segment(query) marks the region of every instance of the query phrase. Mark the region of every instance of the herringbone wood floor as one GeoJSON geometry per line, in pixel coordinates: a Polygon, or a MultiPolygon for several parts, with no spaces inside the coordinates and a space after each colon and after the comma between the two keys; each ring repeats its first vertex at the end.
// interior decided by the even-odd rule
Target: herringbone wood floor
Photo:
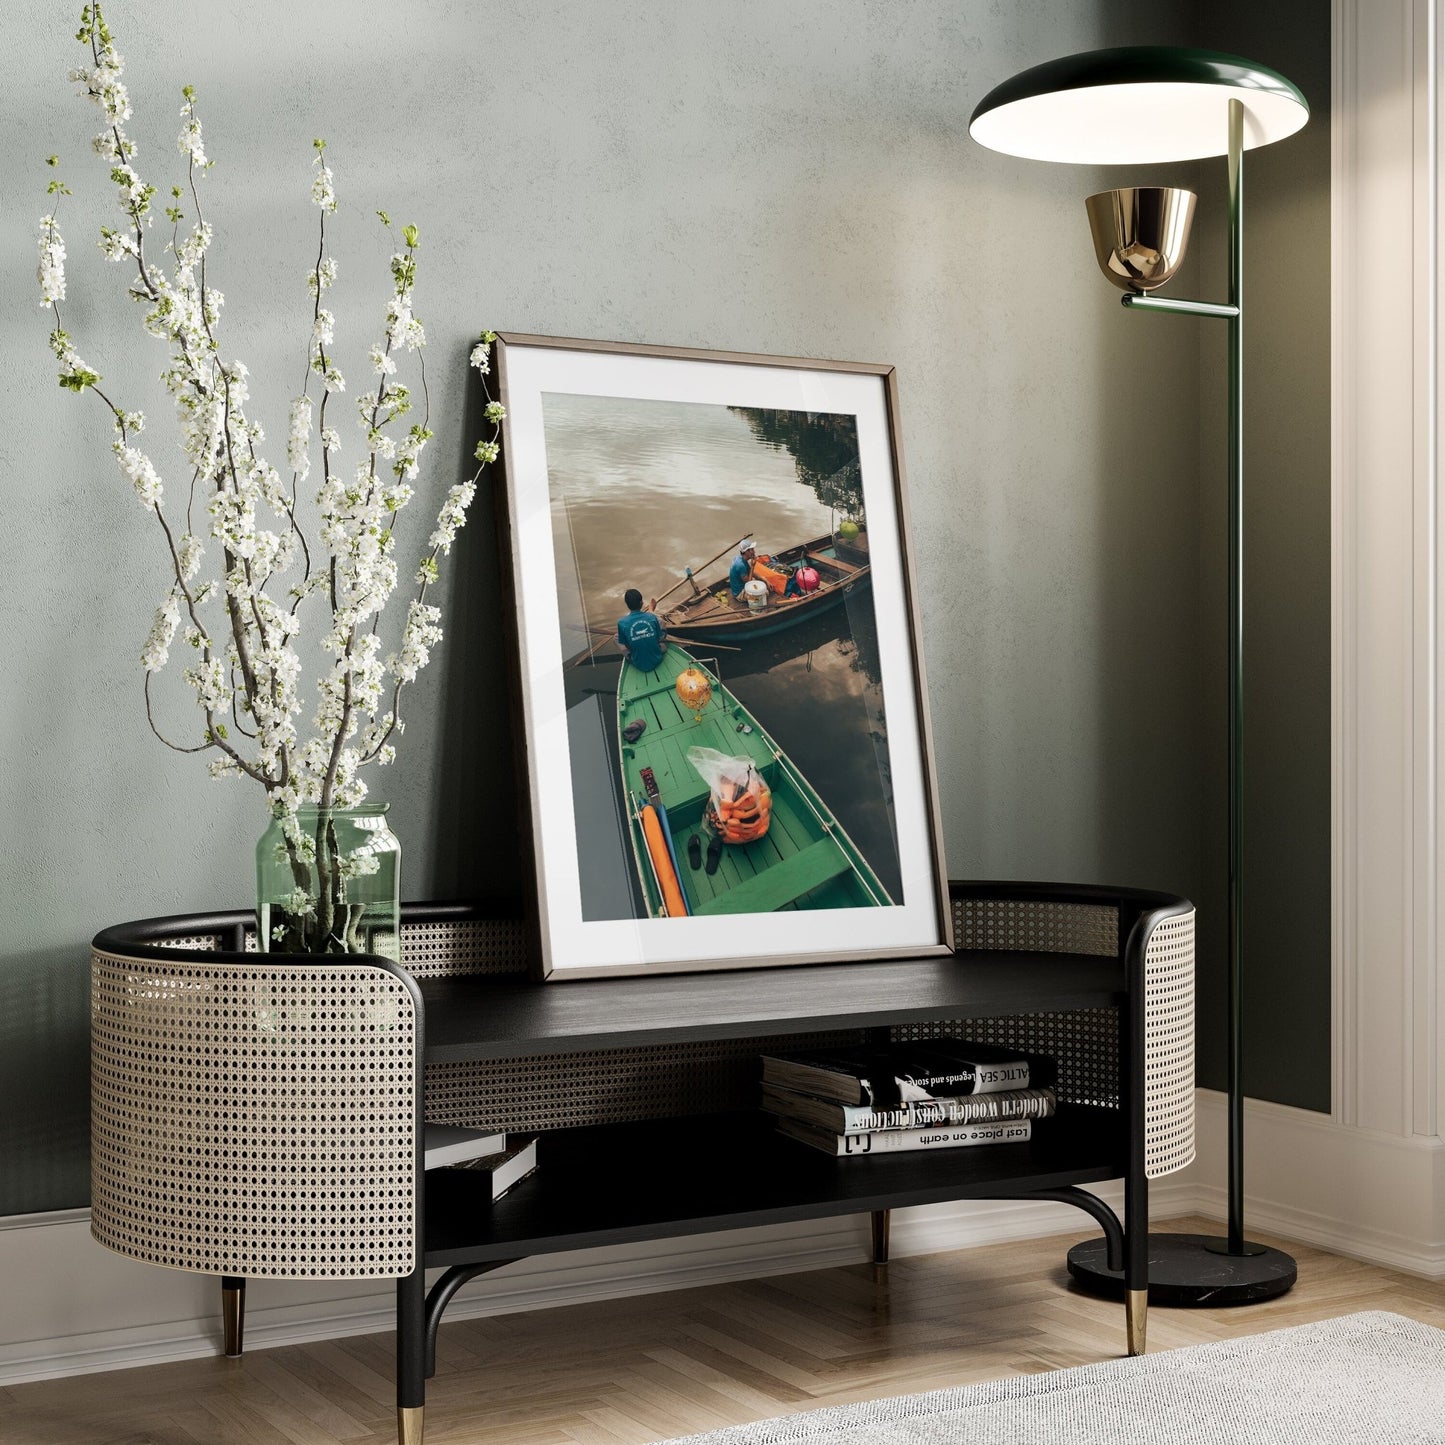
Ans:
{"type": "MultiPolygon", "coordinates": [[[[631,1445],[794,1411],[1108,1359],[1124,1352],[1122,1307],[1072,1292],[1061,1261],[1072,1236],[896,1260],[878,1275],[868,1264],[617,1301],[442,1324],[437,1376],[429,1383],[426,1440],[432,1445],[631,1445]]],[[[326,1343],[253,1352],[236,1362],[213,1358],[0,1389],[0,1440],[10,1445],[387,1445],[394,1439],[393,1339],[379,1334],[326,1343]]],[[[1235,1309],[1150,1311],[1151,1352],[1369,1309],[1387,1309],[1445,1327],[1445,1287],[1269,1238],[1291,1250],[1300,1264],[1300,1283],[1277,1301],[1235,1309]]],[[[1169,1221],[1163,1228],[1218,1232],[1206,1221],[1169,1221]]]]}

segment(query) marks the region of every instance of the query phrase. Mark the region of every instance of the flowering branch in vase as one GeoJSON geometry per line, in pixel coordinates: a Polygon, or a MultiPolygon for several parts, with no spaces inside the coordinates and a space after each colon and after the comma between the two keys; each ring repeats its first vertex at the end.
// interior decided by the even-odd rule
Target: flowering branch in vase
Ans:
{"type": "MultiPolygon", "coordinates": [[[[476,447],[477,472],[448,488],[412,579],[414,586],[395,650],[384,654],[380,631],[384,610],[398,586],[397,531],[431,437],[422,324],[412,309],[420,237],[415,226],[401,227],[381,336],[369,349],[371,376],[355,402],[360,445],[348,470],[337,415],[347,384],[334,356],[335,317],[325,304],[338,270],[327,250],[326,224],[338,207],[324,140],[315,140],[311,199],[319,211],[317,256],[306,277],[313,303],[305,385],[290,407],[286,462],[289,484],[264,454],[265,431],[248,413],[248,368],[224,355],[219,337],[224,296],[209,283],[208,260],[214,237],[200,199],[210,169],[194,89],[184,86],[177,148],[186,158],[185,185],[170,190],[168,266],[152,261],[157,190],[135,169],[136,144],[123,128],[132,113],[121,60],[99,4],[85,6],[77,36],[90,62],[69,74],[106,120],[92,147],[109,168],[124,224],[99,228],[103,255],[130,272],[127,294],[143,308],[142,328],[169,348],[163,380],[174,403],[187,471],[184,513],[168,511],[166,487],[151,457],[136,444],[146,418],[112,400],[63,327],[60,306],[66,298],[66,250],[58,220],[61,198],[72,193],[58,177],[50,182],[51,211],[40,220],[38,278],[62,388],[98,396],[113,417],[115,461],[163,536],[167,582],[141,655],[147,719],[156,737],[175,751],[211,753],[210,774],[258,782],[278,820],[298,897],[285,922],[311,946],[346,949],[351,926],[345,886],[367,862],[343,856],[329,822],[334,810],[354,807],[368,795],[363,769],[390,764],[403,727],[402,698],[441,638],[440,610],[427,600],[475,495],[480,469],[497,457],[502,407],[488,396],[484,414],[490,432],[476,447]],[[151,681],[166,665],[178,631],[193,656],[181,674],[204,718],[198,743],[165,737],[152,710],[151,681]],[[299,735],[302,623],[322,608],[320,646],[332,660],[319,679],[309,737],[299,735]],[[317,456],[320,481],[312,497],[320,523],[309,540],[298,517],[317,456]],[[398,374],[402,360],[416,366],[421,406],[398,374]],[[317,808],[315,831],[301,829],[298,808],[317,808]]],[[[469,359],[486,387],[493,334],[476,342],[469,359]]]]}

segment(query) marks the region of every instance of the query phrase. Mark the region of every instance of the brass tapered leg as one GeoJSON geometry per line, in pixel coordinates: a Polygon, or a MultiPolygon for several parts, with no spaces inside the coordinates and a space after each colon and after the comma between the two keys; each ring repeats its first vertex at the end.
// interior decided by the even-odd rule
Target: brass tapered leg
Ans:
{"type": "Polygon", "coordinates": [[[887,1264],[889,1257],[889,1249],[891,1210],[884,1209],[872,1211],[871,1216],[872,1250],[872,1260],[875,1265],[887,1264]]]}
{"type": "Polygon", "coordinates": [[[1132,1356],[1143,1355],[1146,1351],[1146,1339],[1148,1291],[1144,1290],[1128,1290],[1125,1295],[1128,1354],[1132,1356]]]}
{"type": "Polygon", "coordinates": [[[225,1276],[222,1281],[222,1304],[223,1348],[225,1356],[229,1358],[240,1357],[243,1351],[246,1279],[225,1276]]]}
{"type": "Polygon", "coordinates": [[[424,1406],[398,1407],[398,1445],[423,1445],[423,1422],[424,1406]]]}

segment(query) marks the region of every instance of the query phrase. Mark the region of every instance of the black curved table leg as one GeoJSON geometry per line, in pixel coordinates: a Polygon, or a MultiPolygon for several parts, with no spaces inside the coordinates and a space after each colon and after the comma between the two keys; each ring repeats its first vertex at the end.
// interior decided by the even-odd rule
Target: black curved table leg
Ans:
{"type": "Polygon", "coordinates": [[[425,1334],[424,1365],[425,1378],[430,1378],[435,1374],[437,1332],[445,1309],[461,1286],[474,1278],[516,1262],[515,1258],[474,1264],[453,1266],[445,1271],[425,1297],[424,1308],[424,1330],[425,1334]]]}

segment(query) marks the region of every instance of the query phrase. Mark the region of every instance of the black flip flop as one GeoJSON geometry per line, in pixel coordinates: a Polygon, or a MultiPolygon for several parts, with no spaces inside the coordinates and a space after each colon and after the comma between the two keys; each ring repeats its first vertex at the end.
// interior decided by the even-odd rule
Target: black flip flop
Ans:
{"type": "Polygon", "coordinates": [[[723,847],[722,839],[714,835],[709,842],[706,855],[706,866],[705,870],[708,875],[714,874],[717,870],[723,847]]]}
{"type": "Polygon", "coordinates": [[[690,836],[687,846],[687,855],[690,866],[694,871],[702,866],[702,853],[699,837],[695,833],[690,836]]]}

